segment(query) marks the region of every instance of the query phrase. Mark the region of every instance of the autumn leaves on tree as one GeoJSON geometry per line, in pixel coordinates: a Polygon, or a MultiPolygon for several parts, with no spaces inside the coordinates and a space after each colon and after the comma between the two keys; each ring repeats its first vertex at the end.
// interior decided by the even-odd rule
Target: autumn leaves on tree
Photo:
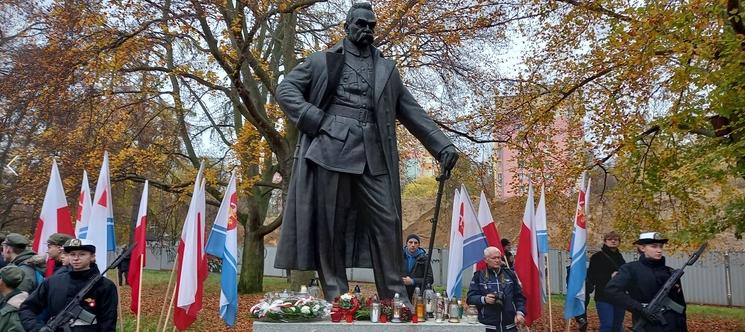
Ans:
{"type": "MultiPolygon", "coordinates": [[[[745,232],[743,109],[743,49],[745,34],[740,1],[670,3],[657,1],[631,5],[616,1],[450,1],[383,1],[373,2],[379,19],[376,44],[388,58],[396,60],[406,81],[425,108],[453,136],[472,163],[461,177],[488,174],[488,167],[478,157],[478,146],[497,141],[518,151],[526,174],[547,184],[549,199],[559,200],[584,168],[611,184],[602,192],[603,218],[628,231],[662,226],[680,240],[701,240],[725,231],[745,232]]],[[[111,151],[112,180],[121,216],[136,213],[138,187],[147,178],[154,188],[153,225],[162,225],[162,234],[177,234],[191,180],[201,158],[207,158],[210,201],[215,205],[231,168],[239,167],[239,220],[243,226],[244,254],[240,282],[241,292],[261,291],[263,268],[263,237],[281,225],[281,214],[267,212],[271,200],[286,192],[298,133],[285,120],[274,99],[274,90],[283,74],[312,52],[326,48],[342,38],[341,26],[349,1],[298,0],[222,1],[201,0],[109,1],[105,7],[93,1],[9,1],[0,4],[0,81],[0,161],[4,166],[16,155],[15,172],[0,173],[0,226],[30,230],[39,208],[50,157],[57,156],[70,203],[74,201],[83,169],[96,169],[103,150],[111,151]]],[[[129,225],[120,222],[118,232],[129,233],[129,225]]]]}

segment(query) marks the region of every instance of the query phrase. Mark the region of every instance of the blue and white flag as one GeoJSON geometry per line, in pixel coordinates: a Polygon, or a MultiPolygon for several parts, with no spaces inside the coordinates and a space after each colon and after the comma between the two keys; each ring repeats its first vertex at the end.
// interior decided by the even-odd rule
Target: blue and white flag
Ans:
{"type": "Polygon", "coordinates": [[[484,258],[483,250],[487,248],[487,241],[478,220],[476,213],[465,186],[462,185],[460,191],[456,193],[454,201],[451,228],[451,236],[450,240],[447,288],[448,296],[457,298],[461,298],[463,272],[484,258]]]}
{"type": "Polygon", "coordinates": [[[220,302],[220,317],[231,327],[235,326],[238,308],[237,275],[237,226],[238,222],[237,215],[237,198],[235,172],[233,172],[210,234],[206,247],[206,253],[218,257],[222,259],[221,289],[220,302]]]}
{"type": "Polygon", "coordinates": [[[88,229],[85,239],[89,240],[96,248],[96,262],[102,270],[108,266],[107,253],[116,251],[116,245],[114,229],[114,221],[112,195],[111,189],[108,152],[105,152],[100,172],[97,181],[96,189],[88,223],[88,229]]]}
{"type": "Polygon", "coordinates": [[[549,251],[547,228],[547,218],[544,187],[542,185],[540,199],[535,212],[534,223],[535,221],[538,254],[539,268],[541,290],[543,304],[547,302],[549,294],[546,268],[547,258],[549,251]]]}
{"type": "Polygon", "coordinates": [[[540,254],[548,254],[549,250],[547,227],[547,217],[546,208],[544,187],[542,185],[540,199],[538,205],[536,209],[534,221],[535,221],[536,231],[538,250],[540,254]]]}
{"type": "Polygon", "coordinates": [[[575,216],[574,229],[570,245],[571,261],[568,280],[566,299],[564,310],[564,318],[569,319],[585,313],[585,285],[587,265],[586,243],[587,237],[587,215],[589,211],[586,202],[590,186],[590,181],[586,181],[588,186],[584,187],[585,177],[583,173],[579,191],[575,216]]]}

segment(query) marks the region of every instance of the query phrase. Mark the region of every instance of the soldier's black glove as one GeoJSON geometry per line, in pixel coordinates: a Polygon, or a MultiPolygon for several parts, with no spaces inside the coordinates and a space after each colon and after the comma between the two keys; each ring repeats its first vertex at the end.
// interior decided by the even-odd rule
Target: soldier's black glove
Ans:
{"type": "Polygon", "coordinates": [[[656,325],[660,325],[664,319],[661,317],[662,313],[658,311],[654,311],[650,310],[646,307],[642,312],[643,315],[646,320],[651,324],[656,325]]]}
{"type": "Polygon", "coordinates": [[[453,169],[459,157],[457,151],[453,145],[450,145],[442,150],[439,154],[438,159],[442,166],[445,170],[449,171],[453,169]]]}

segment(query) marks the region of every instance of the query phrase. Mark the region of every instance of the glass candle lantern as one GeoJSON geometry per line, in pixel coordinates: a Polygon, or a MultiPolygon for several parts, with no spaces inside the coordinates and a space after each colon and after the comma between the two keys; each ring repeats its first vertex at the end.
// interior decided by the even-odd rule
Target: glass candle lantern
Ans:
{"type": "Polygon", "coordinates": [[[321,296],[321,291],[320,287],[318,287],[316,280],[317,279],[312,279],[308,287],[308,295],[314,298],[320,298],[321,296]]]}
{"type": "Polygon", "coordinates": [[[434,306],[435,304],[434,313],[436,323],[440,323],[444,322],[444,315],[446,308],[444,308],[444,298],[439,294],[441,293],[437,293],[435,297],[434,306]]]}
{"type": "Polygon", "coordinates": [[[467,323],[472,324],[477,324],[478,322],[478,311],[475,305],[469,305],[465,311],[464,315],[464,319],[465,317],[467,323]]]}
{"type": "Polygon", "coordinates": [[[372,306],[370,316],[371,322],[374,323],[378,323],[379,321],[380,316],[381,312],[381,304],[376,302],[372,304],[372,306]]]}
{"type": "Polygon", "coordinates": [[[449,317],[448,322],[453,323],[458,323],[460,322],[459,315],[460,308],[456,301],[451,301],[449,305],[449,317]]]}
{"type": "Polygon", "coordinates": [[[401,309],[403,304],[398,293],[395,293],[393,303],[393,316],[391,322],[397,323],[402,321],[400,319],[401,315],[401,309]]]}
{"type": "Polygon", "coordinates": [[[425,307],[427,318],[434,318],[435,300],[435,294],[430,285],[425,289],[424,294],[424,299],[425,307]]]}

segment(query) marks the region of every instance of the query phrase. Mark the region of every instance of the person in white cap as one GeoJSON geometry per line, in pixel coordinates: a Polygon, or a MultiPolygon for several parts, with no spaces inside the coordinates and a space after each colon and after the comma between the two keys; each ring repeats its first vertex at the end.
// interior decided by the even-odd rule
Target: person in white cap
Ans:
{"type": "MultiPolygon", "coordinates": [[[[37,290],[32,293],[20,307],[19,312],[22,324],[27,332],[35,332],[40,330],[46,322],[38,322],[37,317],[46,311],[50,319],[63,311],[69,301],[97,275],[101,273],[95,262],[96,247],[88,241],[79,239],[71,239],[65,243],[63,248],[69,259],[70,268],[62,271],[43,281],[37,290]]],[[[101,278],[93,286],[80,303],[83,311],[69,326],[72,332],[116,332],[118,297],[116,286],[107,278],[101,278]]]]}
{"type": "Polygon", "coordinates": [[[612,277],[606,286],[605,293],[608,298],[613,304],[623,306],[632,313],[632,320],[635,325],[640,318],[644,318],[648,321],[644,328],[644,332],[669,331],[687,331],[686,316],[686,305],[680,280],[668,294],[670,301],[666,305],[666,310],[660,313],[647,310],[646,306],[663,286],[673,273],[673,268],[666,266],[663,251],[664,245],[669,241],[656,232],[641,233],[638,240],[634,242],[638,247],[641,254],[639,260],[622,265],[616,275],[612,277]]]}

